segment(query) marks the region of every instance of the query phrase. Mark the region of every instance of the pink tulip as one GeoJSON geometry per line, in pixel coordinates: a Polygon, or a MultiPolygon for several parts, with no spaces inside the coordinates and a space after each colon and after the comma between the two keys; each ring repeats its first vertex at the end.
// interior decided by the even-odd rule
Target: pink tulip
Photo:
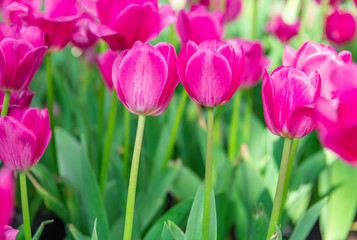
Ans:
{"type": "Polygon", "coordinates": [[[45,0],[45,11],[34,14],[34,24],[43,30],[45,34],[45,44],[49,47],[49,51],[52,52],[58,51],[65,47],[70,40],[71,34],[75,27],[76,23],[80,17],[82,13],[80,3],[76,0],[45,0]]]}
{"type": "Polygon", "coordinates": [[[317,99],[320,95],[321,83],[320,75],[315,71],[308,78],[304,72],[294,68],[282,66],[274,70],[274,71],[270,76],[266,71],[264,75],[262,89],[262,96],[265,121],[268,128],[273,134],[287,138],[300,138],[310,133],[316,128],[316,124],[314,120],[314,105],[317,99]]]}
{"type": "Polygon", "coordinates": [[[111,50],[107,50],[106,52],[101,54],[97,56],[97,61],[98,67],[102,75],[104,82],[109,90],[112,91],[113,86],[112,71],[114,61],[118,55],[117,53],[111,50]]]}
{"type": "Polygon", "coordinates": [[[42,31],[36,27],[26,27],[16,24],[10,26],[5,23],[1,22],[0,27],[0,90],[5,91],[20,91],[26,89],[29,85],[33,78],[35,73],[41,65],[47,48],[43,44],[43,40],[44,40],[42,31]]]}
{"type": "Polygon", "coordinates": [[[32,17],[33,13],[36,12],[40,11],[42,6],[42,0],[4,0],[1,6],[2,10],[3,19],[7,20],[11,22],[30,22],[32,17]]]}
{"type": "Polygon", "coordinates": [[[176,25],[176,29],[182,45],[184,45],[190,40],[198,44],[206,40],[220,40],[223,36],[224,33],[223,16],[222,12],[218,11],[211,13],[204,6],[200,5],[193,5],[191,8],[189,13],[185,10],[181,10],[178,15],[178,17],[176,25]]]}
{"type": "Polygon", "coordinates": [[[40,160],[51,138],[51,132],[48,113],[47,109],[40,110],[36,108],[16,108],[11,109],[7,117],[0,117],[0,145],[2,146],[0,149],[0,158],[7,167],[14,171],[22,172],[26,172],[40,160]]]}
{"type": "Polygon", "coordinates": [[[300,25],[300,21],[297,21],[292,24],[289,24],[285,22],[281,16],[276,17],[269,20],[266,26],[266,32],[272,34],[273,34],[277,37],[278,37],[281,42],[287,42],[292,38],[298,34],[299,29],[300,25]]]}
{"type": "Polygon", "coordinates": [[[356,21],[353,15],[350,13],[346,11],[335,9],[333,13],[329,15],[326,19],[325,29],[327,38],[331,41],[337,44],[342,44],[352,40],[354,38],[356,31],[356,21]]]}
{"type": "Polygon", "coordinates": [[[174,47],[167,43],[159,43],[154,46],[149,45],[151,44],[136,42],[132,49],[123,51],[115,60],[113,64],[113,71],[112,73],[114,86],[118,94],[120,99],[128,110],[135,114],[140,114],[150,116],[156,116],[162,114],[168,106],[178,82],[176,67],[176,53],[174,47]]]}
{"type": "Polygon", "coordinates": [[[182,84],[192,99],[204,106],[209,107],[213,107],[225,104],[228,102],[236,91],[241,82],[244,71],[245,62],[244,53],[242,47],[238,47],[235,49],[229,44],[220,41],[212,40],[204,42],[197,46],[194,42],[190,41],[181,49],[178,58],[178,74],[182,84]]]}
{"type": "Polygon", "coordinates": [[[90,22],[94,22],[94,20],[91,16],[86,13],[83,13],[81,17],[76,24],[70,38],[73,45],[78,47],[82,49],[87,49],[91,47],[96,43],[98,39],[89,29],[89,24],[90,22]]]}
{"type": "Polygon", "coordinates": [[[131,48],[136,41],[140,41],[145,42],[153,39],[158,36],[162,29],[176,21],[175,13],[170,5],[162,5],[159,9],[157,0],[125,1],[101,0],[94,1],[88,0],[82,0],[83,3],[87,10],[95,16],[97,16],[101,23],[101,25],[92,23],[90,26],[90,30],[98,36],[107,42],[112,50],[122,50],[131,48]]]}
{"type": "Polygon", "coordinates": [[[285,46],[285,51],[283,59],[283,66],[291,66],[303,71],[306,75],[310,75],[313,71],[318,71],[321,77],[321,95],[329,99],[332,99],[333,86],[331,84],[331,74],[337,67],[345,64],[351,62],[351,53],[347,51],[342,51],[338,54],[332,47],[317,43],[308,41],[297,51],[289,46],[285,46]]]}
{"type": "Polygon", "coordinates": [[[270,60],[264,55],[264,50],[262,45],[260,41],[251,41],[238,38],[233,38],[227,41],[235,48],[239,47],[241,45],[245,54],[245,70],[241,85],[240,86],[241,88],[248,89],[254,87],[259,82],[263,75],[264,69],[268,68],[270,64],[270,60]]]}
{"type": "Polygon", "coordinates": [[[10,227],[5,225],[9,224],[11,219],[14,208],[14,203],[15,185],[13,173],[12,171],[5,167],[0,169],[0,227],[0,240],[15,240],[18,230],[14,230],[10,227]]]}
{"type": "MultiPolygon", "coordinates": [[[[10,106],[29,107],[29,106],[31,103],[32,99],[35,94],[34,92],[31,92],[29,88],[26,89],[19,92],[14,92],[11,94],[10,101],[10,106]]],[[[6,92],[0,91],[0,106],[2,106],[5,93],[6,92]]]]}

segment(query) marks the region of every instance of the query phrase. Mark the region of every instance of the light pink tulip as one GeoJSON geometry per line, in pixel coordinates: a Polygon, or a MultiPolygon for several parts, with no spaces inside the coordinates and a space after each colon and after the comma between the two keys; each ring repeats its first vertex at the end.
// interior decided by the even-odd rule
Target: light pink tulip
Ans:
{"type": "MultiPolygon", "coordinates": [[[[29,107],[29,106],[31,103],[32,99],[35,94],[35,92],[31,92],[29,88],[26,89],[19,92],[14,92],[11,94],[10,101],[10,106],[29,107]]],[[[5,92],[1,91],[0,92],[0,106],[2,106],[5,92]]]]}
{"type": "Polygon", "coordinates": [[[118,55],[117,53],[111,50],[107,50],[106,52],[101,54],[97,56],[96,60],[97,60],[98,67],[100,71],[103,78],[105,84],[110,91],[112,91],[113,85],[112,70],[114,61],[118,55]]]}
{"type": "Polygon", "coordinates": [[[93,17],[92,17],[86,13],[83,13],[79,20],[77,22],[72,33],[70,38],[73,45],[85,50],[93,46],[94,46],[98,39],[96,35],[92,33],[89,29],[89,26],[90,22],[94,22],[94,21],[93,17]]]}
{"type": "Polygon", "coordinates": [[[198,44],[206,40],[220,40],[223,36],[224,33],[223,16],[222,12],[217,10],[212,13],[209,12],[205,6],[201,5],[193,5],[190,10],[190,13],[185,10],[181,10],[178,15],[176,26],[176,30],[180,39],[182,45],[184,45],[190,40],[198,44]]]}
{"type": "Polygon", "coordinates": [[[0,22],[0,90],[5,91],[20,91],[26,89],[29,85],[39,67],[41,66],[47,47],[43,46],[44,37],[42,31],[36,27],[25,27],[20,24],[7,25],[6,23],[0,22]]]}
{"type": "Polygon", "coordinates": [[[285,50],[283,60],[283,66],[291,66],[303,71],[306,75],[310,75],[313,71],[318,71],[321,77],[321,95],[329,99],[332,99],[333,86],[331,84],[331,73],[338,67],[347,63],[351,62],[351,53],[348,51],[342,51],[338,54],[335,49],[330,46],[325,45],[309,41],[308,41],[297,51],[289,46],[285,46],[285,50]]]}
{"type": "Polygon", "coordinates": [[[300,138],[310,133],[316,128],[316,124],[314,120],[314,105],[317,99],[320,95],[321,81],[319,74],[315,71],[308,78],[304,72],[294,68],[282,66],[274,70],[274,71],[270,76],[266,71],[264,75],[262,89],[262,96],[265,121],[268,128],[273,134],[287,138],[300,138]]]}
{"type": "Polygon", "coordinates": [[[90,30],[99,37],[106,41],[112,50],[122,50],[131,48],[136,41],[146,42],[153,39],[158,36],[162,29],[176,21],[176,16],[174,11],[170,5],[164,4],[159,9],[157,0],[142,0],[124,1],[102,0],[93,1],[89,0],[83,0],[82,3],[86,9],[100,20],[101,24],[90,24],[90,30]]]}
{"type": "Polygon", "coordinates": [[[128,110],[135,114],[140,114],[150,116],[156,116],[162,114],[168,106],[178,82],[176,67],[176,53],[174,47],[167,43],[159,43],[154,46],[149,45],[151,44],[136,42],[132,49],[123,51],[115,60],[113,64],[113,71],[112,73],[114,86],[118,94],[120,99],[128,110]]]}
{"type": "Polygon", "coordinates": [[[225,104],[228,102],[236,91],[241,82],[243,76],[245,63],[244,53],[242,47],[233,48],[230,44],[214,40],[209,40],[197,45],[190,40],[181,50],[178,57],[178,74],[182,84],[192,99],[204,106],[209,107],[213,107],[225,104]]]}
{"type": "Polygon", "coordinates": [[[22,172],[26,172],[40,160],[51,138],[51,132],[48,113],[47,109],[40,110],[36,108],[12,108],[7,117],[0,117],[0,145],[2,146],[0,149],[0,158],[7,167],[14,171],[22,172]]]}
{"type": "Polygon", "coordinates": [[[356,21],[353,15],[347,11],[339,10],[336,8],[333,13],[332,13],[326,18],[325,29],[326,35],[329,40],[337,44],[342,44],[350,41],[355,37],[356,29],[356,21]]]}
{"type": "Polygon", "coordinates": [[[268,68],[270,64],[270,60],[264,55],[264,50],[262,45],[260,41],[253,41],[237,38],[233,38],[228,40],[228,41],[235,49],[241,45],[245,54],[245,69],[244,74],[240,88],[248,89],[253,87],[258,84],[262,77],[264,72],[264,69],[268,68]]]}
{"type": "Polygon", "coordinates": [[[300,21],[297,21],[292,24],[289,24],[285,22],[281,16],[276,16],[268,21],[265,28],[267,33],[273,34],[277,37],[278,37],[281,42],[288,42],[292,38],[298,34],[300,25],[300,21]]]}

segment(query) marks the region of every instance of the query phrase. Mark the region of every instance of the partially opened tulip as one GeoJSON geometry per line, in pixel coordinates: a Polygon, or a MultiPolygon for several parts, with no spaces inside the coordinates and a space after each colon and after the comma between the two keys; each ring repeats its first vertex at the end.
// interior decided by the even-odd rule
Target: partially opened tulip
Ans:
{"type": "Polygon", "coordinates": [[[291,40],[291,38],[292,38],[298,34],[300,25],[300,21],[296,21],[292,23],[288,23],[284,21],[284,20],[281,16],[277,16],[271,19],[270,19],[266,25],[266,32],[272,34],[273,34],[277,37],[278,37],[281,42],[287,42],[291,40]]]}
{"type": "MultiPolygon", "coordinates": [[[[11,95],[10,99],[9,106],[29,107],[31,103],[33,96],[34,98],[35,93],[29,90],[31,89],[28,88],[19,92],[13,92],[11,95]]],[[[1,91],[0,92],[0,106],[2,106],[5,94],[5,92],[1,91]]]]}
{"type": "Polygon", "coordinates": [[[176,16],[174,11],[171,6],[166,4],[159,7],[157,0],[129,1],[122,1],[100,0],[95,2],[88,0],[83,0],[84,8],[98,18],[101,24],[90,24],[91,31],[99,37],[106,41],[112,50],[123,50],[129,48],[131,48],[136,41],[146,42],[153,39],[158,36],[162,29],[176,21],[176,16]]]}
{"type": "Polygon", "coordinates": [[[79,20],[77,22],[72,33],[70,38],[73,45],[85,50],[91,47],[96,43],[98,39],[97,36],[92,33],[89,29],[89,23],[94,21],[93,17],[86,13],[83,13],[79,20]]]}
{"type": "Polygon", "coordinates": [[[118,55],[115,51],[109,50],[107,50],[107,51],[103,53],[98,55],[96,59],[98,67],[103,78],[103,80],[105,84],[110,91],[112,91],[113,85],[113,81],[112,74],[113,64],[115,60],[118,55]]]}
{"type": "Polygon", "coordinates": [[[217,10],[212,13],[209,12],[205,6],[201,5],[193,5],[188,13],[186,10],[181,10],[178,15],[176,26],[176,30],[182,45],[184,45],[190,40],[198,44],[206,40],[219,40],[223,38],[224,30],[223,19],[223,15],[221,11],[217,10]]]}
{"type": "Polygon", "coordinates": [[[350,13],[346,11],[342,10],[340,10],[336,8],[333,13],[326,17],[325,30],[327,38],[332,42],[338,44],[343,44],[350,41],[355,37],[356,31],[356,21],[353,15],[350,13]]]}

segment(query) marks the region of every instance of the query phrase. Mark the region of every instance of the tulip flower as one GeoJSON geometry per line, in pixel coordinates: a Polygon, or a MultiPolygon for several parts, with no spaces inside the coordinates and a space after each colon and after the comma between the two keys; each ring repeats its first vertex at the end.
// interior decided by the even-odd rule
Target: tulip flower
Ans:
{"type": "Polygon", "coordinates": [[[198,44],[206,40],[219,40],[223,37],[224,31],[223,19],[223,15],[221,11],[217,10],[212,13],[209,12],[205,6],[199,5],[193,5],[190,10],[190,13],[185,10],[181,10],[178,15],[176,26],[176,30],[182,45],[184,45],[190,40],[198,44]]]}
{"type": "Polygon", "coordinates": [[[176,68],[176,55],[175,50],[172,45],[165,43],[160,43],[154,46],[144,43],[137,42],[132,49],[123,51],[115,60],[113,64],[113,71],[112,73],[114,86],[120,99],[127,109],[132,113],[141,115],[154,116],[162,114],[168,106],[174,91],[179,81],[177,77],[176,68]]]}
{"type": "Polygon", "coordinates": [[[73,45],[78,47],[82,49],[87,49],[91,47],[96,43],[98,39],[89,29],[89,23],[94,21],[93,17],[92,17],[86,13],[83,13],[79,20],[77,22],[72,33],[70,38],[73,45]]]}
{"type": "Polygon", "coordinates": [[[34,20],[33,24],[37,26],[42,29],[45,34],[45,43],[49,48],[49,52],[55,52],[60,50],[65,47],[70,40],[70,36],[74,29],[76,24],[82,13],[81,11],[81,7],[78,1],[68,0],[45,0],[45,12],[39,12],[34,14],[34,20]]]}
{"type": "Polygon", "coordinates": [[[2,17],[6,20],[14,23],[15,22],[26,22],[28,23],[32,21],[33,13],[38,12],[41,10],[42,4],[42,0],[4,0],[1,5],[2,13],[2,17]]]}
{"type": "MultiPolygon", "coordinates": [[[[13,92],[11,95],[9,104],[10,106],[29,107],[29,106],[31,103],[32,99],[35,94],[35,93],[30,91],[30,89],[26,89],[19,92],[13,92]]],[[[0,91],[0,106],[2,106],[5,93],[6,92],[0,91]]]]}
{"type": "Polygon", "coordinates": [[[245,63],[244,53],[242,47],[238,47],[235,49],[229,44],[220,41],[210,40],[197,45],[190,40],[181,50],[178,57],[178,74],[182,84],[192,99],[204,106],[209,107],[213,107],[225,104],[228,102],[236,91],[241,82],[243,76],[245,63]]]}
{"type": "Polygon", "coordinates": [[[242,81],[240,88],[247,89],[254,87],[259,81],[262,78],[264,70],[270,65],[270,61],[264,54],[264,50],[262,45],[260,41],[251,41],[237,38],[233,38],[227,41],[236,49],[240,44],[242,46],[245,56],[245,69],[242,81]]]}
{"type": "Polygon", "coordinates": [[[101,24],[90,24],[90,30],[99,37],[106,41],[112,50],[122,50],[131,48],[136,41],[146,42],[153,39],[158,36],[162,29],[176,21],[175,13],[170,5],[162,5],[159,9],[157,0],[131,1],[123,1],[99,0],[95,2],[88,0],[83,1],[84,6],[90,13],[98,18],[101,24]]]}
{"type": "Polygon", "coordinates": [[[340,10],[336,8],[326,19],[325,30],[327,38],[334,43],[338,44],[342,44],[350,41],[354,38],[356,31],[356,21],[353,15],[350,13],[346,11],[340,10]]]}
{"type": "Polygon", "coordinates": [[[105,84],[110,91],[112,91],[113,85],[112,70],[114,61],[118,55],[117,53],[111,50],[107,50],[106,52],[101,54],[97,56],[96,60],[97,60],[98,67],[101,73],[105,84]]]}
{"type": "Polygon", "coordinates": [[[338,54],[332,47],[310,41],[306,41],[298,51],[289,46],[285,46],[285,51],[283,59],[283,66],[291,66],[303,71],[306,75],[310,75],[313,71],[318,71],[321,77],[321,95],[329,99],[333,99],[332,98],[333,87],[331,83],[331,73],[338,67],[347,63],[351,62],[351,53],[348,51],[342,51],[338,54]]]}
{"type": "Polygon", "coordinates": [[[281,42],[286,42],[290,41],[290,39],[297,35],[299,30],[300,25],[300,21],[297,21],[291,24],[290,23],[286,23],[282,17],[280,15],[269,20],[267,24],[266,25],[266,32],[272,34],[273,34],[277,37],[278,37],[281,42]]]}
{"type": "Polygon", "coordinates": [[[274,71],[270,76],[266,71],[264,75],[262,90],[262,95],[264,114],[265,120],[268,128],[273,134],[287,138],[300,138],[315,130],[316,124],[313,118],[314,112],[314,105],[318,97],[320,97],[321,83],[320,75],[316,71],[312,73],[307,77],[304,72],[294,68],[281,66],[274,71]]]}
{"type": "Polygon", "coordinates": [[[0,159],[7,167],[14,171],[21,172],[26,172],[40,160],[51,138],[51,130],[49,124],[49,118],[47,109],[40,110],[36,108],[15,108],[10,111],[8,116],[0,118],[0,145],[2,146],[0,150],[0,159]]]}

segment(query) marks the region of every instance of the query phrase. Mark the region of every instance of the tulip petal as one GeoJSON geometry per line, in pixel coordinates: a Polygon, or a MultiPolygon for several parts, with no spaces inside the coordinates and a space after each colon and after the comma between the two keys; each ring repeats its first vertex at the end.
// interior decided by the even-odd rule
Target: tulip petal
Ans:
{"type": "Polygon", "coordinates": [[[6,225],[4,227],[4,240],[15,240],[19,232],[19,230],[11,228],[13,227],[6,225]]]}
{"type": "Polygon", "coordinates": [[[0,239],[2,239],[2,237],[6,229],[3,227],[7,224],[9,224],[9,221],[11,217],[14,206],[14,194],[15,186],[13,172],[9,169],[3,166],[0,170],[0,207],[0,239]]]}
{"type": "Polygon", "coordinates": [[[285,44],[284,49],[283,63],[284,66],[295,66],[295,62],[297,54],[297,51],[293,48],[288,45],[286,45],[285,44]]]}
{"type": "Polygon", "coordinates": [[[96,58],[99,69],[103,77],[104,82],[109,90],[112,91],[113,85],[112,73],[113,65],[114,61],[118,55],[117,53],[111,50],[107,50],[106,52],[99,55],[96,58]]]}
{"type": "Polygon", "coordinates": [[[278,129],[275,123],[273,103],[274,95],[273,86],[269,75],[267,71],[265,69],[263,77],[262,90],[262,98],[264,115],[265,121],[268,128],[273,134],[278,135],[280,133],[276,130],[278,129]]]}

